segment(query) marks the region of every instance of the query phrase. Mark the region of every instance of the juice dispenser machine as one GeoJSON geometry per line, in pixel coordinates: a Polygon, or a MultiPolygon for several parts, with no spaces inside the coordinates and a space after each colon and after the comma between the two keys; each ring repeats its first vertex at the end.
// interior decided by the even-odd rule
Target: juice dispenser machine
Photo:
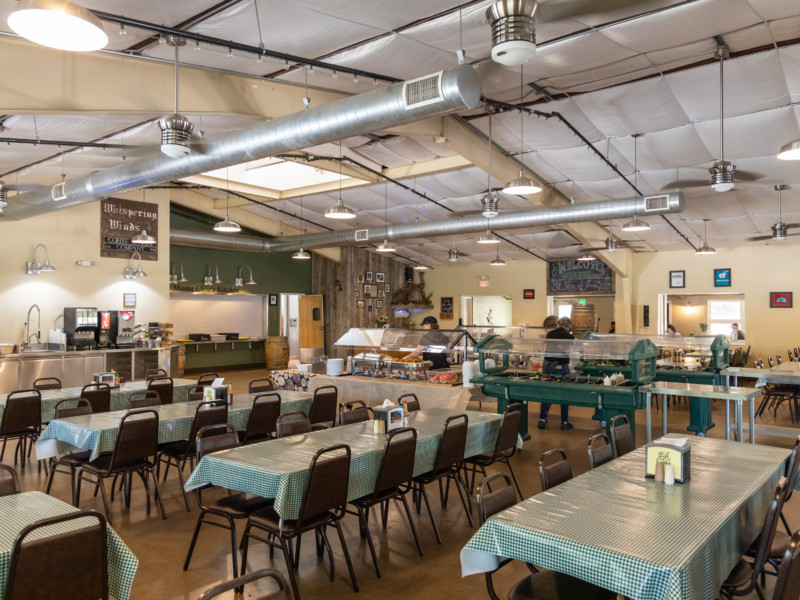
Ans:
{"type": "Polygon", "coordinates": [[[134,347],[134,341],[133,337],[134,333],[135,315],[135,311],[118,311],[118,315],[116,333],[116,342],[115,344],[117,348],[129,348],[134,347]]]}
{"type": "Polygon", "coordinates": [[[66,342],[68,348],[73,348],[77,350],[90,349],[94,348],[98,327],[98,313],[97,308],[83,307],[65,307],[63,312],[64,316],[64,330],[66,334],[66,342]]]}
{"type": "Polygon", "coordinates": [[[98,312],[98,325],[96,342],[98,348],[106,349],[115,348],[117,340],[118,324],[119,311],[113,311],[107,310],[98,312]]]}

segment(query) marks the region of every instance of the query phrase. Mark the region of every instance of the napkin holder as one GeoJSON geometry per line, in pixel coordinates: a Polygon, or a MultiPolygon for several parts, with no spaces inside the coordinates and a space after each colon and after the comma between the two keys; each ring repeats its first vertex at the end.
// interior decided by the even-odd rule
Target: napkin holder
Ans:
{"type": "Polygon", "coordinates": [[[403,426],[403,408],[395,406],[390,408],[378,407],[373,408],[374,419],[384,421],[385,425],[385,431],[387,432],[404,427],[403,426]]]}
{"type": "Polygon", "coordinates": [[[667,463],[672,465],[674,470],[675,483],[683,483],[690,480],[691,462],[691,446],[687,444],[683,446],[678,446],[662,442],[654,442],[645,445],[646,455],[646,477],[655,478],[656,472],[656,466],[658,462],[667,463]]]}

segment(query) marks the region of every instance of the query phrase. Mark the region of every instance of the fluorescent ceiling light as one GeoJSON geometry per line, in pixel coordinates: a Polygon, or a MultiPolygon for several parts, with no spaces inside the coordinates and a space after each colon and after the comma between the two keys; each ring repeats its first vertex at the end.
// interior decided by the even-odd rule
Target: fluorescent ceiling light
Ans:
{"type": "Polygon", "coordinates": [[[75,51],[89,51],[98,50],[107,46],[108,38],[99,19],[87,9],[67,0],[23,0],[17,9],[9,15],[7,21],[10,28],[21,36],[35,43],[60,50],[75,51]]]}

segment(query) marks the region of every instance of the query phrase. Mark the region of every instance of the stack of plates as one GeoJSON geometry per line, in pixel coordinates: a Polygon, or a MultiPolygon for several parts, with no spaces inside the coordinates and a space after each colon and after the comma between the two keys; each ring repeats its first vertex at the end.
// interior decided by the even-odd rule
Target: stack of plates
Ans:
{"type": "Polygon", "coordinates": [[[344,359],[328,359],[327,364],[327,376],[339,376],[343,374],[344,364],[344,359]]]}

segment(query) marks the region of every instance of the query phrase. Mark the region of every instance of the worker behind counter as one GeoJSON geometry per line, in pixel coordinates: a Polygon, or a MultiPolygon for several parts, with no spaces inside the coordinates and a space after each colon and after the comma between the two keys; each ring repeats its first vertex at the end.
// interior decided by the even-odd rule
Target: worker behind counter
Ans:
{"type": "MultiPolygon", "coordinates": [[[[543,363],[543,370],[545,374],[556,373],[565,374],[569,373],[569,358],[560,356],[555,356],[551,357],[545,356],[543,363]]],[[[546,334],[546,339],[566,339],[570,340],[574,339],[574,335],[570,332],[571,326],[571,320],[567,317],[562,317],[557,319],[557,327],[546,334]]],[[[543,430],[547,425],[547,420],[550,407],[550,403],[541,403],[538,428],[543,430]]],[[[563,403],[560,408],[561,412],[561,429],[565,430],[572,429],[573,425],[568,420],[569,405],[563,403]]]]}
{"type": "Polygon", "coordinates": [[[429,330],[421,337],[419,344],[416,349],[405,357],[405,359],[421,357],[423,361],[432,361],[432,369],[449,368],[448,357],[450,340],[446,335],[438,330],[438,322],[436,318],[432,316],[428,316],[423,319],[422,323],[423,329],[429,330]],[[440,348],[427,348],[436,346],[440,348]]]}

